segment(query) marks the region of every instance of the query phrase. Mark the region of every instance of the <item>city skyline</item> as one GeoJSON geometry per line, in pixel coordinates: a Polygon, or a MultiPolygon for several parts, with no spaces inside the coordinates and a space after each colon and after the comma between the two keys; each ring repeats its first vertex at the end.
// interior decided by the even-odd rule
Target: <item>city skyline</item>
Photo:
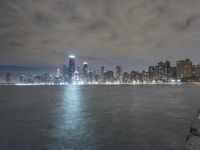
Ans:
{"type": "Polygon", "coordinates": [[[170,61],[166,60],[162,60],[153,65],[147,64],[149,65],[147,69],[143,69],[143,71],[134,70],[134,69],[128,71],[124,71],[122,66],[115,64],[115,68],[109,69],[104,66],[99,67],[94,70],[91,70],[90,65],[87,61],[83,61],[81,65],[76,63],[77,59],[75,55],[68,55],[68,61],[65,62],[62,67],[58,68],[50,73],[44,71],[44,70],[39,73],[27,72],[22,74],[22,72],[18,74],[19,80],[17,81],[12,80],[13,73],[8,71],[4,71],[5,79],[3,83],[0,75],[1,83],[4,84],[22,83],[29,84],[36,84],[40,83],[45,84],[89,84],[105,84],[103,83],[110,84],[110,83],[117,84],[129,84],[166,83],[170,83],[191,82],[200,82],[200,64],[194,64],[189,58],[178,60],[176,60],[176,65],[172,65],[170,61]]]}
{"type": "Polygon", "coordinates": [[[28,1],[24,0],[17,1],[9,0],[2,0],[0,3],[0,20],[1,18],[0,27],[0,65],[7,66],[27,66],[36,67],[40,66],[59,67],[64,63],[67,55],[72,54],[76,55],[80,62],[87,61],[95,66],[101,64],[110,68],[116,64],[118,64],[129,70],[133,68],[142,71],[143,67],[148,64],[155,64],[159,61],[165,59],[171,61],[183,58],[190,58],[195,64],[199,63],[200,50],[199,41],[199,15],[200,11],[199,7],[200,1],[192,0],[187,0],[183,1],[177,0],[172,1],[160,0],[152,0],[148,1],[144,0],[129,0],[123,1],[117,0],[83,0],[79,0],[75,1],[71,0],[32,0],[28,1]]]}

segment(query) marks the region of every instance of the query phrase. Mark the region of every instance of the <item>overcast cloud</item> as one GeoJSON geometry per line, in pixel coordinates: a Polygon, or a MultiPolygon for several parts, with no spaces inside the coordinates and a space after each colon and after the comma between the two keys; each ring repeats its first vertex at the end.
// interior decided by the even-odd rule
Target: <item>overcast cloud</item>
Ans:
{"type": "Polygon", "coordinates": [[[200,63],[200,0],[0,0],[0,65],[7,65],[40,66],[61,66],[67,59],[67,54],[76,54],[79,63],[85,60],[89,62],[92,67],[103,65],[110,67],[117,65],[121,65],[125,68],[134,69],[145,69],[149,65],[154,64],[163,59],[168,59],[174,62],[178,59],[190,57],[196,63],[200,63]]]}

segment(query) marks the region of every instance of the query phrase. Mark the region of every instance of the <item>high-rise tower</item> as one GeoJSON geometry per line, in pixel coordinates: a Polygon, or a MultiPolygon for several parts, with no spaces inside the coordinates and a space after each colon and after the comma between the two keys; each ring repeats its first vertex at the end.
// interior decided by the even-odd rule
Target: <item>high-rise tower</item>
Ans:
{"type": "Polygon", "coordinates": [[[84,82],[85,81],[87,81],[88,77],[88,63],[87,62],[83,62],[82,74],[84,82]]]}
{"type": "Polygon", "coordinates": [[[69,73],[68,78],[69,76],[69,81],[71,84],[73,77],[73,75],[75,71],[75,56],[74,55],[70,55],[69,58],[69,73]]]}
{"type": "Polygon", "coordinates": [[[116,78],[118,82],[121,82],[122,80],[122,67],[120,66],[116,66],[116,78]]]}

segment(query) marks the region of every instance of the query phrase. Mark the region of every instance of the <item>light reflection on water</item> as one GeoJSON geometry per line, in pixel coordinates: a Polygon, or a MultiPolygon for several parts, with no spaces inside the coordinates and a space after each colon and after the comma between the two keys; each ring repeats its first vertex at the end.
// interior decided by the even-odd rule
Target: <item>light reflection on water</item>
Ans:
{"type": "Polygon", "coordinates": [[[64,112],[63,111],[63,116],[64,122],[63,122],[67,127],[68,130],[72,130],[76,129],[80,121],[80,117],[81,107],[82,106],[81,104],[82,98],[80,86],[73,85],[71,86],[67,86],[64,88],[64,92],[62,98],[62,103],[63,101],[62,107],[64,108],[62,108],[64,112]]]}

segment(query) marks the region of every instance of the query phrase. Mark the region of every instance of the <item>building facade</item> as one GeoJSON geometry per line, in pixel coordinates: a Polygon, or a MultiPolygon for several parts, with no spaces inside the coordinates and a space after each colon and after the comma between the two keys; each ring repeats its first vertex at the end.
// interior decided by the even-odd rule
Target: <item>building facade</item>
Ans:
{"type": "Polygon", "coordinates": [[[179,79],[184,78],[188,78],[192,77],[192,61],[190,59],[186,59],[184,60],[180,60],[176,62],[177,68],[177,76],[179,79]]]}

